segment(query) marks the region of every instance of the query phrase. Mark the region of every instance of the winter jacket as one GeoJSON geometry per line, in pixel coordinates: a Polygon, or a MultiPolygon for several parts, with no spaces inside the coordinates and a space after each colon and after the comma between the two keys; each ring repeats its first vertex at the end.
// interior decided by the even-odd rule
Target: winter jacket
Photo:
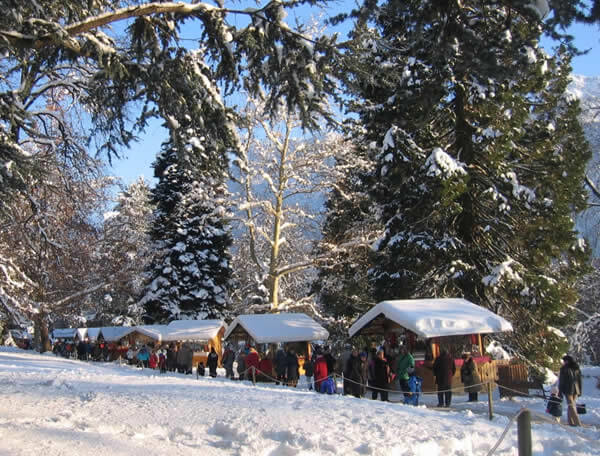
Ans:
{"type": "Polygon", "coordinates": [[[461,380],[465,387],[465,392],[470,393],[477,393],[481,391],[481,380],[477,370],[476,365],[472,357],[465,361],[461,367],[460,371],[461,375],[461,380]]]}
{"type": "Polygon", "coordinates": [[[559,374],[559,380],[558,387],[560,393],[566,396],[580,396],[582,392],[582,387],[581,372],[578,365],[575,363],[570,364],[566,364],[561,367],[559,374]]]}
{"type": "Polygon", "coordinates": [[[324,357],[326,361],[327,367],[327,371],[329,374],[333,374],[335,370],[336,361],[332,354],[330,353],[325,353],[324,357]]]}
{"type": "Polygon", "coordinates": [[[298,375],[299,364],[297,354],[289,352],[287,354],[286,365],[287,381],[293,381],[298,380],[299,374],[298,375]]]}
{"type": "Polygon", "coordinates": [[[235,357],[234,352],[230,349],[226,349],[223,355],[222,360],[223,365],[227,370],[231,370],[233,368],[234,360],[235,362],[235,357]]]}
{"type": "Polygon", "coordinates": [[[397,375],[400,380],[408,380],[411,373],[414,372],[415,364],[414,358],[409,352],[404,355],[400,355],[397,361],[396,370],[397,375]]]}
{"type": "Polygon", "coordinates": [[[366,371],[364,368],[364,363],[358,355],[354,356],[351,354],[346,363],[345,374],[350,381],[348,382],[348,387],[351,394],[357,397],[363,396],[364,391],[364,386],[366,383],[366,378],[364,378],[366,371]]]}
{"type": "Polygon", "coordinates": [[[454,360],[451,355],[447,352],[446,352],[439,355],[434,362],[433,367],[433,371],[436,378],[436,384],[438,385],[438,389],[450,389],[452,378],[456,371],[456,366],[454,360]]]}
{"type": "Polygon", "coordinates": [[[260,362],[259,356],[255,349],[251,349],[247,356],[246,357],[245,363],[246,365],[246,369],[250,369],[247,374],[247,375],[251,377],[252,375],[252,370],[249,368],[254,367],[257,371],[259,368],[259,360],[260,362]]]}
{"type": "Polygon", "coordinates": [[[148,361],[149,359],[149,354],[148,350],[144,347],[142,347],[138,353],[137,355],[137,359],[140,361],[148,361]]]}
{"type": "Polygon", "coordinates": [[[287,366],[287,362],[288,362],[286,353],[283,349],[279,349],[276,353],[275,360],[275,370],[278,377],[282,377],[285,376],[287,366]]]}
{"type": "Polygon", "coordinates": [[[209,353],[207,360],[207,366],[209,369],[209,373],[211,377],[215,377],[217,376],[218,356],[218,355],[214,350],[209,353]]]}
{"type": "Polygon", "coordinates": [[[547,405],[546,412],[555,417],[562,417],[562,399],[556,395],[551,395],[548,400],[547,405]]]}
{"type": "Polygon", "coordinates": [[[307,358],[306,358],[304,362],[303,367],[305,372],[305,376],[308,377],[312,377],[314,374],[314,365],[312,360],[307,358]]]}
{"type": "Polygon", "coordinates": [[[322,355],[318,355],[316,359],[314,367],[314,371],[315,387],[316,391],[320,391],[320,387],[323,380],[325,380],[328,376],[328,372],[326,358],[322,355]]]}
{"type": "Polygon", "coordinates": [[[154,353],[153,352],[149,359],[149,363],[148,364],[149,368],[154,369],[157,367],[158,363],[158,358],[156,354],[154,353]]]}
{"type": "Polygon", "coordinates": [[[177,352],[170,348],[167,350],[166,361],[166,365],[167,369],[172,370],[176,369],[177,363],[176,361],[177,357],[177,352]]]}
{"type": "Polygon", "coordinates": [[[382,359],[378,357],[374,361],[374,365],[373,376],[374,374],[373,383],[374,386],[383,389],[387,389],[389,385],[390,377],[390,368],[388,362],[385,358],[382,359]]]}
{"type": "Polygon", "coordinates": [[[178,367],[182,369],[186,373],[192,373],[193,365],[193,352],[191,348],[187,345],[183,345],[180,349],[177,356],[177,361],[178,367]]]}

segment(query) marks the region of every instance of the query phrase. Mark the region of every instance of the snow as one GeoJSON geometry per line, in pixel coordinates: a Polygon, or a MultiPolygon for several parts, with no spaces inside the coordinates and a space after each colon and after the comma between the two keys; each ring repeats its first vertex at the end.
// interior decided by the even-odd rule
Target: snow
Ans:
{"type": "Polygon", "coordinates": [[[52,337],[55,339],[59,338],[70,339],[74,339],[76,336],[80,339],[85,339],[87,332],[87,328],[62,328],[60,329],[55,329],[52,333],[52,337]]]}
{"type": "Polygon", "coordinates": [[[97,327],[99,328],[87,328],[87,333],[86,335],[89,340],[92,341],[92,342],[97,340],[101,330],[101,328],[97,327]]]}
{"type": "Polygon", "coordinates": [[[260,344],[267,343],[313,341],[329,339],[329,332],[311,318],[304,314],[300,313],[280,313],[278,314],[269,314],[241,315],[235,318],[228,328],[224,336],[224,340],[228,338],[239,324],[250,335],[255,342],[260,344]]]}
{"type": "Polygon", "coordinates": [[[163,337],[163,341],[183,341],[194,340],[198,341],[203,340],[209,340],[214,338],[222,328],[228,326],[221,320],[174,320],[167,325],[167,330],[163,337]]]}
{"type": "Polygon", "coordinates": [[[126,336],[134,331],[135,327],[101,327],[101,333],[105,341],[110,342],[115,342],[126,336]]]}
{"type": "Polygon", "coordinates": [[[433,149],[425,164],[428,176],[438,176],[442,175],[450,177],[456,175],[466,175],[467,173],[464,168],[464,164],[453,158],[440,148],[438,147],[433,149]]]}
{"type": "MultiPolygon", "coordinates": [[[[75,456],[86,454],[103,454],[136,456],[173,455],[325,455],[475,456],[488,454],[508,425],[507,434],[493,456],[513,456],[517,454],[517,427],[509,421],[523,405],[533,412],[532,430],[533,452],[535,456],[584,456],[599,455],[600,391],[595,387],[600,367],[584,368],[583,398],[589,413],[580,417],[585,427],[575,429],[548,422],[543,399],[537,398],[499,399],[495,390],[493,420],[488,420],[486,394],[480,394],[480,403],[468,404],[464,395],[454,395],[451,409],[442,411],[421,406],[416,407],[337,395],[326,396],[307,391],[304,385],[295,388],[227,380],[221,369],[217,378],[199,378],[172,373],[160,374],[153,370],[110,363],[88,363],[14,349],[0,348],[0,454],[20,456],[37,454],[75,456]]],[[[422,404],[436,404],[436,395],[422,395],[422,404]]],[[[563,403],[562,423],[566,423],[566,408],[563,403]]]]}
{"type": "Polygon", "coordinates": [[[512,325],[503,318],[486,309],[461,298],[447,298],[445,299],[420,299],[383,301],[376,305],[354,323],[349,330],[349,336],[353,337],[364,327],[379,315],[384,315],[387,319],[391,320],[422,337],[427,338],[458,335],[495,333],[497,332],[512,331],[512,325]]]}

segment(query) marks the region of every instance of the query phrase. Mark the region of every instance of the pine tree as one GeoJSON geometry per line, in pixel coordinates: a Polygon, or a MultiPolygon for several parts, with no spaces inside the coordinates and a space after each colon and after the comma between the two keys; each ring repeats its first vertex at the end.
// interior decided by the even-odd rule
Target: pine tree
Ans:
{"type": "Polygon", "coordinates": [[[96,302],[101,303],[96,319],[101,321],[102,325],[119,324],[127,323],[131,325],[140,323],[141,309],[135,304],[142,289],[143,281],[143,273],[147,268],[150,258],[150,245],[149,230],[152,219],[152,206],[150,202],[150,188],[144,179],[140,177],[117,195],[116,204],[113,210],[105,213],[102,240],[99,246],[97,254],[109,279],[109,285],[96,298],[96,302]]]}
{"type": "Polygon", "coordinates": [[[372,169],[375,163],[359,149],[353,149],[353,153],[347,156],[348,162],[336,161],[336,166],[345,170],[345,175],[335,184],[326,201],[326,217],[322,229],[323,237],[318,247],[319,253],[331,252],[320,261],[316,279],[312,285],[312,291],[317,294],[319,302],[326,314],[338,318],[346,317],[351,321],[369,309],[374,303],[373,291],[368,276],[372,258],[369,240],[382,231],[372,207],[370,197],[365,191],[371,181],[372,169]]]}
{"type": "Polygon", "coordinates": [[[515,352],[539,366],[551,365],[567,346],[549,327],[563,324],[568,306],[576,301],[575,280],[586,268],[587,249],[574,230],[572,216],[584,207],[583,175],[589,152],[577,120],[578,102],[564,95],[570,70],[567,51],[552,59],[538,45],[541,32],[539,12],[529,2],[515,1],[501,5],[476,2],[389,2],[377,7],[369,1],[357,15],[360,19],[355,32],[355,70],[351,88],[358,101],[353,105],[363,126],[356,138],[363,147],[376,146],[377,183],[370,189],[386,231],[376,245],[375,265],[371,272],[376,299],[461,296],[509,318],[516,332],[507,342],[515,352]]]}
{"type": "Polygon", "coordinates": [[[205,64],[200,51],[190,51],[181,63],[175,64],[166,71],[173,76],[179,75],[177,90],[186,89],[185,96],[173,99],[172,86],[167,83],[160,87],[159,106],[168,122],[170,136],[154,164],[155,173],[158,183],[152,191],[152,200],[156,207],[151,233],[155,251],[141,304],[145,309],[145,320],[152,322],[164,322],[175,319],[223,318],[227,315],[228,287],[231,274],[228,249],[232,239],[226,226],[228,199],[224,182],[227,174],[227,164],[224,151],[226,147],[235,148],[237,144],[235,130],[218,92],[212,85],[213,76],[210,68],[205,64]]]}

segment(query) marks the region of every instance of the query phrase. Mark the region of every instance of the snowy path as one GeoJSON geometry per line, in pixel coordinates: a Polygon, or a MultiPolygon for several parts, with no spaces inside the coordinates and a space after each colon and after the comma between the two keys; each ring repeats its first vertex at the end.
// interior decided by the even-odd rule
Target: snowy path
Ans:
{"type": "MultiPolygon", "coordinates": [[[[497,415],[491,423],[480,413],[453,410],[445,412],[340,396],[327,396],[275,386],[253,386],[249,383],[169,374],[161,375],[156,372],[111,364],[89,364],[21,351],[0,349],[0,455],[144,455],[328,455],[339,454],[441,456],[486,455],[508,423],[508,418],[497,415]]],[[[589,440],[581,438],[559,427],[543,423],[534,425],[534,455],[600,455],[600,432],[593,429],[580,430],[589,440]]],[[[512,428],[495,455],[516,455],[516,428],[512,428]]],[[[518,410],[520,403],[507,404],[499,401],[498,408],[518,410]]],[[[598,415],[588,414],[585,419],[600,421],[598,415]]],[[[596,401],[600,392],[587,402],[596,401]]]]}

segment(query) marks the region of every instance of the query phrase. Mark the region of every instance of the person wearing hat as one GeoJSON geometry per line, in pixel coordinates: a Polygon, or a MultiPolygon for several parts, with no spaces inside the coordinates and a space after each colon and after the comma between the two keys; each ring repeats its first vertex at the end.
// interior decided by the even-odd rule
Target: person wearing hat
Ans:
{"type": "Polygon", "coordinates": [[[346,366],[344,370],[344,394],[351,394],[357,398],[361,397],[362,386],[364,383],[363,376],[362,361],[357,348],[352,347],[350,356],[346,362],[346,366]]]}
{"type": "Polygon", "coordinates": [[[474,361],[470,352],[464,352],[462,356],[463,363],[460,370],[461,380],[465,387],[465,390],[468,394],[468,402],[478,402],[478,392],[481,391],[481,380],[474,361]]]}
{"type": "Polygon", "coordinates": [[[560,393],[566,397],[568,407],[567,410],[568,423],[572,426],[582,426],[576,408],[576,398],[581,395],[582,389],[581,372],[579,366],[570,355],[566,355],[562,358],[563,364],[559,373],[559,377],[558,388],[560,393]]]}
{"type": "Polygon", "coordinates": [[[414,357],[410,354],[407,345],[402,345],[400,349],[400,354],[397,360],[396,365],[396,372],[399,382],[401,389],[404,393],[405,398],[406,397],[410,396],[409,378],[412,373],[414,373],[415,368],[415,364],[414,357]]]}

